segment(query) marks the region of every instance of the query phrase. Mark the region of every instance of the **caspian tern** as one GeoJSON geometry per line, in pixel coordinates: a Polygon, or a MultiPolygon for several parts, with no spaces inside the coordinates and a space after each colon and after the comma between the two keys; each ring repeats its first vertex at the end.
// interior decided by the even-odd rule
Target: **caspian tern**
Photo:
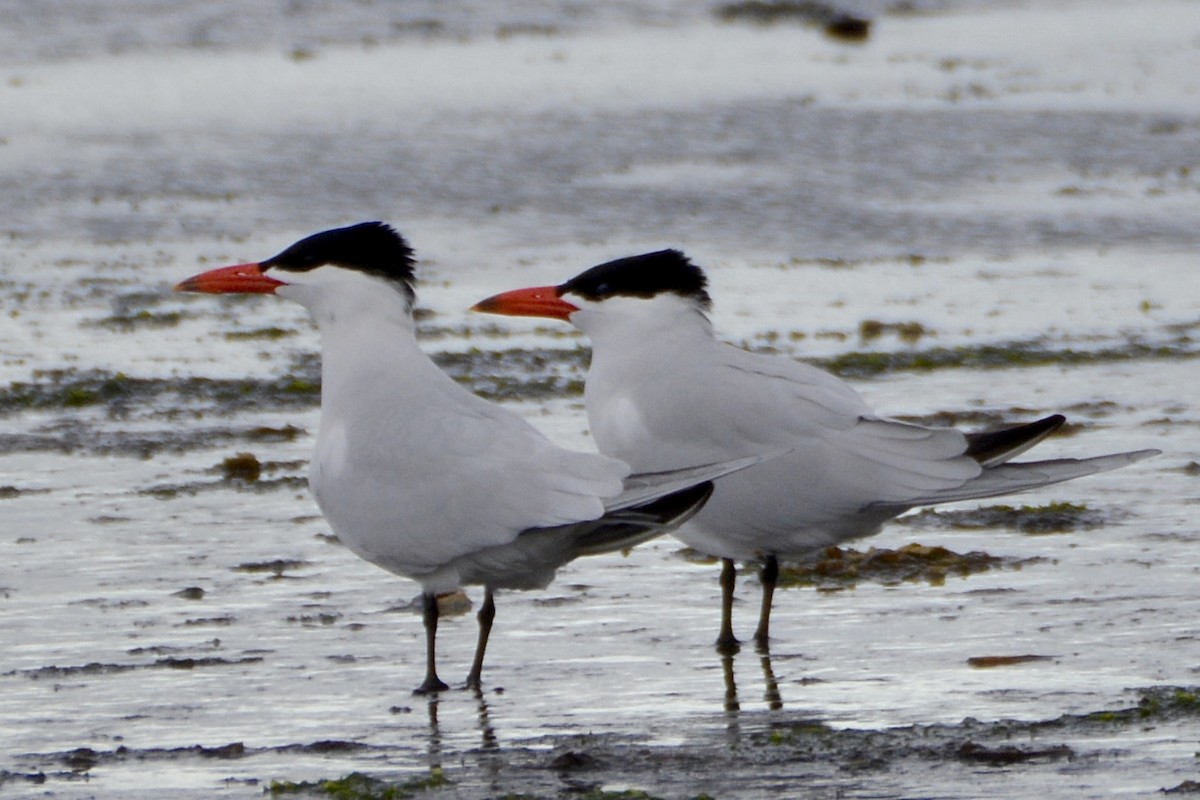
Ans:
{"type": "Polygon", "coordinates": [[[601,452],[622,459],[638,470],[662,470],[686,463],[739,457],[787,446],[789,453],[718,480],[712,499],[676,536],[698,551],[722,559],[722,623],[717,645],[725,653],[738,649],[730,620],[736,560],[761,560],[762,606],[754,641],[765,651],[779,558],[800,558],[824,547],[878,532],[884,522],[914,507],[1008,494],[1121,467],[1160,451],[1146,450],[1090,458],[1008,463],[1011,459],[1041,441],[1065,421],[1057,415],[1013,428],[978,434],[905,423],[876,415],[847,383],[824,371],[786,357],[751,353],[717,340],[707,314],[711,306],[705,273],[674,249],[602,263],[561,284],[505,292],[477,303],[475,311],[566,320],[589,335],[593,349],[585,386],[585,403],[591,434],[601,452]]]}
{"type": "Polygon", "coordinates": [[[265,261],[213,269],[179,283],[177,291],[275,294],[304,304],[320,331],[322,355],[321,421],[308,481],[321,510],[342,543],[367,561],[421,583],[426,634],[426,675],[418,694],[446,689],[435,669],[435,642],[438,617],[437,596],[465,585],[483,585],[486,591],[479,615],[479,641],[466,685],[479,689],[483,659],[494,613],[494,590],[545,588],[559,567],[578,556],[624,549],[668,530],[695,513],[713,490],[709,479],[739,467],[735,464],[632,475],[629,466],[614,457],[565,449],[552,443],[517,414],[475,396],[438,369],[418,346],[412,312],[415,282],[411,249],[393,229],[376,221],[314,234],[265,261]]]}

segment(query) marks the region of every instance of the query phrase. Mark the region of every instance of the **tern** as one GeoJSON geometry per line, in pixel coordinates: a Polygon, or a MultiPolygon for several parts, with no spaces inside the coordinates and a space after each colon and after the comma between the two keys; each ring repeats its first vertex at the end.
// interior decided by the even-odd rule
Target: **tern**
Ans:
{"type": "Polygon", "coordinates": [[[628,465],[614,457],[557,447],[519,415],[473,395],[440,370],[418,346],[412,312],[415,299],[414,255],[402,236],[383,223],[370,222],[313,234],[265,261],[217,268],[183,280],[175,289],[190,292],[274,294],[303,304],[320,331],[322,361],[321,418],[308,480],[319,507],[341,542],[363,559],[420,583],[426,640],[426,675],[416,693],[432,693],[448,688],[436,675],[435,650],[439,596],[467,585],[483,585],[485,593],[479,616],[479,638],[466,686],[479,690],[484,653],[495,612],[495,590],[545,588],[559,567],[578,556],[620,550],[670,530],[693,514],[712,493],[710,479],[750,462],[632,474],[628,465]]]}
{"type": "Polygon", "coordinates": [[[976,433],[907,423],[878,416],[846,382],[822,370],[784,356],[751,353],[718,340],[708,315],[712,305],[703,271],[678,250],[665,250],[602,263],[558,285],[513,290],[480,301],[473,310],[517,316],[545,317],[569,322],[588,335],[593,350],[585,384],[585,405],[591,433],[600,452],[616,457],[638,470],[662,470],[685,464],[748,456],[772,448],[788,448],[788,453],[717,480],[713,497],[676,536],[696,550],[722,560],[722,623],[716,646],[724,653],[738,650],[731,619],[736,560],[761,563],[762,604],[754,640],[761,651],[768,648],[770,614],[779,560],[805,557],[822,548],[877,533],[887,521],[914,507],[1008,494],[1122,467],[1160,451],[1144,450],[1089,458],[1010,463],[1011,459],[1043,440],[1066,421],[1059,415],[995,432],[976,433]]]}

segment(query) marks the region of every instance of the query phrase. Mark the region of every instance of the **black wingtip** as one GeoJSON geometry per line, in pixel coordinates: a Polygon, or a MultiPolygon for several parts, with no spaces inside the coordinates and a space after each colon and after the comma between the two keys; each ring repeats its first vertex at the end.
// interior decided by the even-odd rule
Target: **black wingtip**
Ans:
{"type": "Polygon", "coordinates": [[[1065,416],[1057,413],[1036,421],[993,431],[966,434],[967,448],[965,453],[985,467],[992,467],[1003,463],[1031,448],[1062,426],[1066,421],[1065,416]]]}
{"type": "Polygon", "coordinates": [[[714,484],[710,481],[705,481],[637,505],[608,513],[599,523],[576,543],[578,555],[595,555],[628,548],[657,537],[685,522],[702,508],[714,492],[714,484]]]}

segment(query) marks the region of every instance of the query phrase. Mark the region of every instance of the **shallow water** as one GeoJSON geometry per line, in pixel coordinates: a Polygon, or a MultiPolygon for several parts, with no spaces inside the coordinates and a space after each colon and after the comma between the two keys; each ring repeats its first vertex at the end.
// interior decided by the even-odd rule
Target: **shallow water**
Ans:
{"type": "MultiPolygon", "coordinates": [[[[492,37],[504,11],[466,31],[362,43],[349,17],[301,58],[261,19],[212,45],[177,38],[199,10],[148,19],[141,44],[70,46],[86,22],[64,16],[0,67],[0,232],[0,564],[0,796],[123,797],[259,796],[271,782],[338,778],[354,771],[400,783],[441,774],[463,798],[631,788],[655,795],[913,797],[1143,796],[1196,779],[1197,719],[1186,688],[1200,684],[1195,508],[1200,499],[1196,361],[1200,52],[1195,4],[1159,0],[1150,4],[969,5],[923,15],[881,15],[870,43],[847,48],[804,26],[724,26],[665,5],[623,5],[601,24],[546,10],[559,32],[492,37]],[[599,260],[666,245],[685,247],[711,274],[716,326],[727,339],[843,368],[880,411],[923,418],[951,413],[969,427],[1064,411],[1077,426],[1038,449],[1049,457],[1160,447],[1159,459],[1002,502],[1037,507],[1060,500],[1085,506],[1097,524],[1037,537],[1003,525],[970,530],[897,523],[858,548],[925,544],[1031,562],[958,578],[786,589],[778,597],[769,663],[748,647],[726,664],[715,654],[716,566],[683,558],[672,539],[568,566],[547,592],[501,596],[483,698],[451,691],[434,706],[408,693],[421,671],[423,641],[411,585],[357,560],[334,543],[301,481],[317,425],[315,336],[299,308],[276,301],[174,296],[170,284],[206,266],[268,256],[301,234],[370,217],[395,222],[422,254],[428,349],[457,376],[520,410],[560,442],[589,447],[578,391],[582,340],[551,326],[465,315],[471,302],[507,287],[558,281],[599,260]],[[226,479],[222,462],[247,451],[265,463],[255,484],[226,479]],[[920,323],[915,338],[871,334],[869,322],[920,323]],[[1047,658],[981,669],[967,660],[1027,655],[1047,658]],[[1136,707],[1152,687],[1167,693],[1130,720],[1111,712],[1136,707]]],[[[448,619],[439,640],[445,677],[466,671],[475,634],[470,614],[448,619]]],[[[740,579],[736,627],[748,635],[757,608],[756,581],[740,579]]]]}

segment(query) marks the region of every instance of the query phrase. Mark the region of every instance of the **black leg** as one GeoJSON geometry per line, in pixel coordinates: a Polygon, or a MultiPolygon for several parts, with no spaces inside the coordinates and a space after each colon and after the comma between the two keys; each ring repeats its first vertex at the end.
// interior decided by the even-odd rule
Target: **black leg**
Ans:
{"type": "Polygon", "coordinates": [[[473,664],[467,678],[466,687],[477,690],[481,688],[481,676],[485,652],[495,614],[495,606],[492,588],[485,588],[484,602],[478,613],[479,635],[473,664]]]}
{"type": "Polygon", "coordinates": [[[414,694],[433,694],[444,690],[449,687],[438,678],[436,671],[435,646],[439,612],[436,594],[426,591],[422,596],[423,610],[423,619],[426,635],[427,662],[424,682],[414,690],[414,694]]]}
{"type": "Polygon", "coordinates": [[[769,624],[774,592],[779,572],[778,559],[773,555],[767,555],[761,569],[760,578],[762,586],[762,602],[759,621],[754,637],[757,649],[762,652],[766,652],[769,647],[769,624]]]}
{"type": "Polygon", "coordinates": [[[738,652],[740,648],[740,642],[735,636],[732,629],[732,614],[733,594],[736,582],[736,567],[733,559],[722,559],[722,570],[720,578],[720,585],[722,592],[722,605],[721,628],[716,644],[716,648],[719,653],[730,655],[738,652]]]}

